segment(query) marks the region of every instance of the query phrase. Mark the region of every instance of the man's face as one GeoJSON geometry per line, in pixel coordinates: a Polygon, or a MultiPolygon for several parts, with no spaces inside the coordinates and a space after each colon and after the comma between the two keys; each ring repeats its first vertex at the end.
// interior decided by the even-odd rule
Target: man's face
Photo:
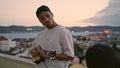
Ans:
{"type": "Polygon", "coordinates": [[[39,14],[39,18],[38,18],[41,23],[48,28],[49,28],[53,25],[54,21],[53,22],[53,17],[52,13],[51,13],[47,11],[44,11],[39,14]]]}

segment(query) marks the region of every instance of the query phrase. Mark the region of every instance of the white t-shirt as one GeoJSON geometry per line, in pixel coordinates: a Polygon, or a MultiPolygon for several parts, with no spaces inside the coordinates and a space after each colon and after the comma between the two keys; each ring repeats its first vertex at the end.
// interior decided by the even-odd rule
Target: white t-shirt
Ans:
{"type": "MultiPolygon", "coordinates": [[[[59,25],[54,28],[52,29],[46,29],[40,32],[36,38],[33,42],[32,47],[36,47],[40,46],[42,49],[47,50],[51,50],[49,51],[53,50],[57,50],[57,52],[55,53],[59,54],[63,53],[69,56],[74,57],[74,52],[73,43],[73,39],[71,33],[65,28],[59,25]]],[[[58,60],[54,60],[46,59],[45,62],[41,62],[40,64],[37,64],[37,68],[47,68],[45,65],[49,66],[47,67],[50,68],[68,68],[69,62],[69,61],[58,60]]]]}

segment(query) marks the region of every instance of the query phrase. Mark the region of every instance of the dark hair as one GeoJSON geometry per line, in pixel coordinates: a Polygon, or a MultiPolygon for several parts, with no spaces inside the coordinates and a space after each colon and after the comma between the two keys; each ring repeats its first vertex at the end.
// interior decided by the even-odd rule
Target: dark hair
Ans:
{"type": "Polygon", "coordinates": [[[112,48],[106,45],[101,44],[97,44],[93,46],[88,49],[86,53],[86,61],[88,68],[120,68],[120,58],[117,51],[116,51],[112,48]]]}
{"type": "Polygon", "coordinates": [[[36,12],[36,16],[39,17],[39,14],[44,11],[50,11],[48,12],[52,13],[48,6],[43,5],[39,7],[36,12]]]}

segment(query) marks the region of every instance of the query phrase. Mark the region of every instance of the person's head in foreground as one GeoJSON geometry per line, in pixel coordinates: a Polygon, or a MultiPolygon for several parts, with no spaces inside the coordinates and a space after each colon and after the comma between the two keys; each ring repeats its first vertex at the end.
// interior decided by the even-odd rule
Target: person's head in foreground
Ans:
{"type": "Polygon", "coordinates": [[[86,53],[86,59],[87,67],[90,68],[120,68],[120,57],[118,55],[117,51],[116,51],[112,48],[106,45],[101,44],[98,44],[94,45],[95,46],[89,48],[86,53]]]}

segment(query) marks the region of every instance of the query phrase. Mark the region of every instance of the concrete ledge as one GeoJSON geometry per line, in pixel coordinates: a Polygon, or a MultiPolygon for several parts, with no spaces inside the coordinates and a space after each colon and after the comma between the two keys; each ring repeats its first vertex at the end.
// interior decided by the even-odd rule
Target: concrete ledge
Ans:
{"type": "Polygon", "coordinates": [[[20,58],[20,57],[8,55],[6,54],[1,54],[0,52],[0,68],[34,68],[35,66],[35,65],[32,61],[31,59],[20,58]]]}

